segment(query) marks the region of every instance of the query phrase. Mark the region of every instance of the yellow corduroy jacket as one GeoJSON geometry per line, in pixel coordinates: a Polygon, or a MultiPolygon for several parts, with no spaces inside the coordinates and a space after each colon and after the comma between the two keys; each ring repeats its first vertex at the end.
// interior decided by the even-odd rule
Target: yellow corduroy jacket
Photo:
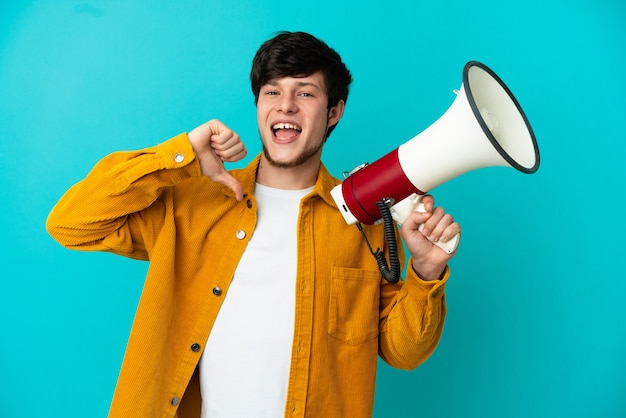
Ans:
{"type": "MultiPolygon", "coordinates": [[[[229,284],[256,223],[256,202],[253,194],[258,158],[242,170],[233,170],[232,174],[241,182],[246,197],[238,203],[231,190],[202,176],[200,166],[185,133],[153,147],[138,151],[113,153],[99,162],[85,179],[73,186],[60,200],[49,215],[47,226],[49,233],[65,247],[79,250],[111,252],[151,262],[132,328],[110,411],[109,417],[199,417],[201,404],[197,365],[222,302],[228,294],[229,284]]],[[[383,280],[374,259],[356,227],[346,224],[329,192],[338,182],[322,165],[314,190],[301,201],[298,229],[295,327],[285,417],[348,418],[372,417],[377,355],[392,366],[404,369],[415,368],[433,352],[441,335],[445,313],[444,288],[449,272],[440,281],[424,282],[409,267],[406,280],[392,285],[383,280]]],[[[374,249],[385,247],[383,230],[380,226],[363,226],[374,249]]]]}

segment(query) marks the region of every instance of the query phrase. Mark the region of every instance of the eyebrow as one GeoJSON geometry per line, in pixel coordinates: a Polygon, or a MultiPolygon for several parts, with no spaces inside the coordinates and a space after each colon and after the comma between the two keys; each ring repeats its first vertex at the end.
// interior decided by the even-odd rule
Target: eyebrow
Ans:
{"type": "MultiPolygon", "coordinates": [[[[313,87],[319,90],[319,91],[323,91],[323,89],[317,84],[313,82],[307,81],[298,81],[297,83],[296,81],[296,86],[301,87],[313,87]]],[[[279,82],[275,80],[270,80],[265,84],[277,87],[279,87],[279,82]]]]}

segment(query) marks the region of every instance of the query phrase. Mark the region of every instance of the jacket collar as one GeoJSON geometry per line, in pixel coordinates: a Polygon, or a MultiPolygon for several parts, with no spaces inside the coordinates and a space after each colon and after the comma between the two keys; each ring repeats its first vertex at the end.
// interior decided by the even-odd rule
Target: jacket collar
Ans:
{"type": "MultiPolygon", "coordinates": [[[[321,163],[317,179],[312,192],[304,199],[308,199],[318,195],[321,198],[328,204],[334,207],[338,207],[335,202],[330,193],[330,192],[336,185],[341,184],[339,180],[331,175],[323,163],[321,163]]],[[[252,195],[255,187],[256,177],[257,172],[260,161],[261,154],[258,154],[247,166],[241,169],[233,170],[230,172],[242,185],[244,195],[252,195]]],[[[226,195],[234,197],[234,193],[228,188],[223,188],[226,195]]]]}

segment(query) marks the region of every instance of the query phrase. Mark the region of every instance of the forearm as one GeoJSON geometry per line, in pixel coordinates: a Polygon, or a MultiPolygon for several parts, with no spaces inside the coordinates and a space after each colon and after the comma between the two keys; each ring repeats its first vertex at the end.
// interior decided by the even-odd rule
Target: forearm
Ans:
{"type": "MultiPolygon", "coordinates": [[[[132,257],[142,258],[143,246],[139,232],[146,217],[136,216],[140,211],[150,211],[155,214],[160,211],[158,199],[162,190],[187,178],[200,175],[200,170],[186,135],[182,134],[156,146],[138,151],[113,153],[100,161],[84,179],[69,189],[52,210],[48,218],[46,226],[50,235],[65,247],[86,250],[98,250],[119,252],[132,257]]],[[[158,217],[153,215],[149,218],[153,220],[158,217]]]]}
{"type": "Polygon", "coordinates": [[[449,274],[449,268],[445,270],[442,280],[430,281],[422,281],[409,266],[406,280],[388,313],[381,322],[380,345],[379,349],[381,357],[391,366],[402,369],[413,369],[422,363],[432,354],[438,343],[442,333],[446,310],[444,290],[449,274]]]}

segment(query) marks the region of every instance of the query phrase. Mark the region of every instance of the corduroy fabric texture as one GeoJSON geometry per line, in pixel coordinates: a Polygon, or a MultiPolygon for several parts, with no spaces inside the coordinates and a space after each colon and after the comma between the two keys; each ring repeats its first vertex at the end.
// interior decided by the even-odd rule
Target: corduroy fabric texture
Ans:
{"type": "MultiPolygon", "coordinates": [[[[196,367],[222,302],[228,295],[229,283],[255,226],[257,208],[253,193],[258,157],[245,168],[231,172],[243,185],[245,198],[238,203],[229,189],[203,176],[186,134],[181,134],[163,143],[144,150],[113,153],[100,161],[85,179],[73,186],[60,200],[50,214],[47,223],[48,232],[65,247],[78,250],[110,252],[150,262],[111,407],[109,417],[199,417],[200,400],[196,367]]],[[[375,261],[356,227],[345,223],[329,192],[338,182],[322,165],[314,190],[302,200],[298,224],[297,270],[295,324],[290,375],[285,417],[351,418],[370,417],[372,413],[377,359],[378,354],[391,366],[404,369],[416,368],[433,352],[441,335],[445,314],[444,286],[450,273],[447,268],[442,281],[424,282],[409,268],[405,280],[393,285],[382,280],[375,261]]],[[[385,248],[382,226],[363,226],[373,248],[385,248]]]]}

